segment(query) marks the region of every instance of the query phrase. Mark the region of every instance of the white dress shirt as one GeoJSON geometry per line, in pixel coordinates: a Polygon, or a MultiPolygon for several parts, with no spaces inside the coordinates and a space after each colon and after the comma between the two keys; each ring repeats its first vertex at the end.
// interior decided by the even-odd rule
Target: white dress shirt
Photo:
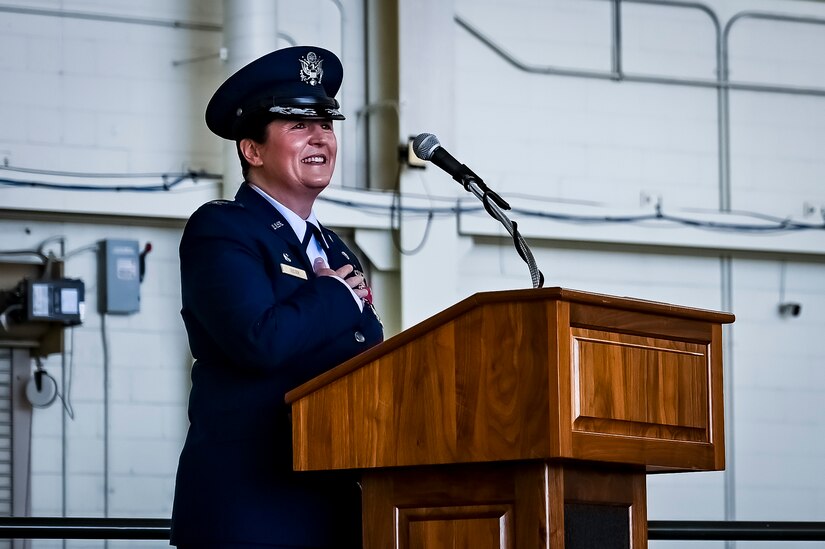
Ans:
{"type": "MultiPolygon", "coordinates": [[[[270,196],[260,188],[253,184],[248,183],[251,187],[269,202],[285,219],[297,236],[298,240],[302,242],[306,232],[308,230],[307,223],[311,223],[320,228],[320,225],[313,209],[306,220],[270,196]]],[[[307,253],[310,263],[314,265],[315,259],[321,257],[328,266],[329,262],[324,249],[313,233],[307,248],[307,253]]],[[[336,275],[334,278],[341,281],[350,291],[354,298],[360,310],[363,311],[364,302],[354,291],[344,279],[336,275]]]]}

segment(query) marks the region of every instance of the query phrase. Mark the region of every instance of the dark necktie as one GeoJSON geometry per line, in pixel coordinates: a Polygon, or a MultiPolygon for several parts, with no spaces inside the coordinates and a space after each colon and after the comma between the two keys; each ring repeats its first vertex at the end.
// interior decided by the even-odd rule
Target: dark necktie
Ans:
{"type": "Polygon", "coordinates": [[[312,236],[314,235],[318,243],[322,249],[326,250],[329,248],[327,244],[319,227],[311,222],[307,222],[305,234],[302,241],[302,245],[305,250],[307,249],[310,243],[312,236]]]}

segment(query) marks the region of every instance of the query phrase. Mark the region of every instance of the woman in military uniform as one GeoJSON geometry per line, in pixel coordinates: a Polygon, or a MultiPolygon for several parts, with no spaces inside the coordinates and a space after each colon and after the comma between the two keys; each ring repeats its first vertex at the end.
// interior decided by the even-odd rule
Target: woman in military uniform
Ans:
{"type": "Polygon", "coordinates": [[[245,66],[223,83],[208,104],[205,123],[216,135],[236,142],[244,179],[233,201],[217,200],[200,207],[188,221],[181,242],[182,312],[194,360],[189,408],[190,425],[179,463],[172,520],[172,543],[180,548],[279,547],[346,548],[360,546],[360,492],[353,476],[292,472],[290,422],[283,395],[289,390],[380,342],[383,335],[359,261],[335,233],[320,224],[313,210],[314,201],[331,179],[338,151],[333,121],[344,120],[335,97],[344,74],[339,60],[333,53],[318,47],[299,46],[275,51],[245,66]]]}

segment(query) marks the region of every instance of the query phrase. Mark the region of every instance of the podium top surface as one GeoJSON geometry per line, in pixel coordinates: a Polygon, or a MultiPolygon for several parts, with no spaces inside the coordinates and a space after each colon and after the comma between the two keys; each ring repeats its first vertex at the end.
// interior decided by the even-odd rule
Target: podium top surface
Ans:
{"type": "Polygon", "coordinates": [[[421,335],[470,311],[488,304],[513,303],[523,303],[533,301],[558,301],[594,305],[609,309],[631,311],[681,319],[699,321],[717,324],[728,324],[734,322],[735,316],[729,313],[634,298],[594,293],[557,287],[495,291],[476,293],[347,361],[287,393],[285,398],[286,404],[291,404],[325,385],[350,373],[380,357],[416,339],[421,335]]]}

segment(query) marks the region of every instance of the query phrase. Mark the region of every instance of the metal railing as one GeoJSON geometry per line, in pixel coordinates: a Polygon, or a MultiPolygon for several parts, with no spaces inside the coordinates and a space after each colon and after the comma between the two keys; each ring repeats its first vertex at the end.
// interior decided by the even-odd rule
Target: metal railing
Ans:
{"type": "Polygon", "coordinates": [[[127,518],[86,518],[64,517],[0,517],[0,539],[41,539],[132,540],[169,540],[171,519],[127,518]]]}
{"type": "MultiPolygon", "coordinates": [[[[171,520],[167,519],[128,518],[0,517],[0,539],[18,539],[169,540],[171,520]]],[[[739,521],[660,521],[648,521],[648,536],[650,540],[695,540],[710,541],[714,540],[761,541],[825,541],[825,522],[739,521]]]]}
{"type": "Polygon", "coordinates": [[[825,522],[735,521],[648,521],[648,539],[653,540],[683,540],[768,541],[825,541],[825,522]]]}

